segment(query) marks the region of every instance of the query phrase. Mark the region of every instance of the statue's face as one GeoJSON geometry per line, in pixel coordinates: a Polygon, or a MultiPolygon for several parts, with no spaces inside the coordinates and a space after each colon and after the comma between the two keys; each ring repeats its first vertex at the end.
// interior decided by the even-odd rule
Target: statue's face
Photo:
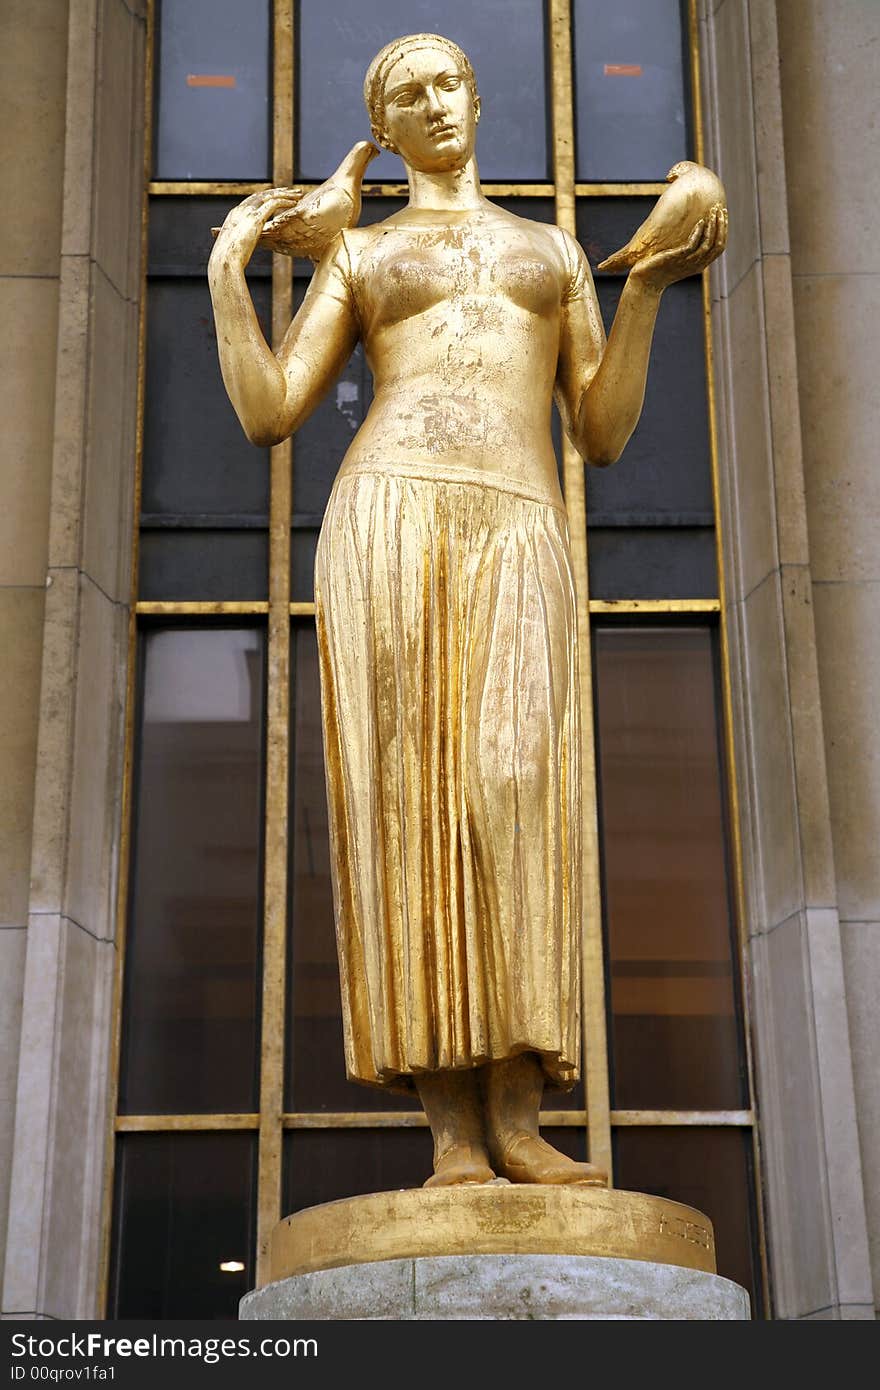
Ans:
{"type": "Polygon", "coordinates": [[[451,54],[443,48],[426,46],[412,50],[396,62],[387,75],[384,90],[385,135],[388,143],[412,167],[423,172],[443,172],[463,167],[473,154],[479,106],[475,101],[465,75],[459,71],[451,54]]]}

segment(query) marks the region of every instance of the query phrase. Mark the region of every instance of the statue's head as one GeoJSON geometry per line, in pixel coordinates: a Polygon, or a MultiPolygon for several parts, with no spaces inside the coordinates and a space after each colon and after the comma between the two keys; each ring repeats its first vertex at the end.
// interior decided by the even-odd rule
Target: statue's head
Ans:
{"type": "Polygon", "coordinates": [[[435,34],[414,34],[395,40],[380,51],[369,66],[364,83],[364,95],[374,138],[379,144],[399,154],[407,164],[423,172],[442,172],[463,167],[473,154],[480,104],[473,68],[464,52],[452,41],[435,34]]]}

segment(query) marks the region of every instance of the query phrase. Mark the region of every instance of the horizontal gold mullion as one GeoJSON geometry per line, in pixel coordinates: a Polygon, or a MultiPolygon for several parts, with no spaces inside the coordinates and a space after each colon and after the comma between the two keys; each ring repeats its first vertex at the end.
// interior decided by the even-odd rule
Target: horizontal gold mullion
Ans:
{"type": "Polygon", "coordinates": [[[230,1113],[232,1114],[118,1115],[114,1124],[117,1132],[130,1132],[223,1131],[258,1130],[260,1116],[256,1113],[230,1113]]]}
{"type": "MultiPolygon", "coordinates": [[[[611,1110],[610,1117],[612,1126],[625,1127],[748,1127],[754,1124],[754,1113],[749,1110],[611,1110]]],[[[283,1114],[284,1129],[325,1129],[420,1128],[428,1125],[424,1113],[419,1111],[357,1112],[290,1112],[283,1114]]],[[[582,1127],[586,1124],[586,1113],[582,1110],[541,1110],[541,1126],[582,1127]]]]}
{"type": "MultiPolygon", "coordinates": [[[[230,1113],[226,1114],[179,1114],[119,1115],[114,1123],[117,1132],[238,1131],[259,1129],[258,1113],[230,1113]]],[[[282,1115],[283,1128],[288,1129],[323,1129],[422,1128],[427,1126],[426,1115],[420,1111],[396,1111],[378,1112],[359,1111],[355,1112],[289,1112],[282,1115]]],[[[755,1123],[752,1110],[721,1110],[717,1111],[665,1110],[611,1110],[611,1125],[621,1127],[749,1127],[755,1123]]],[[[583,1127],[587,1121],[584,1110],[541,1110],[542,1126],[583,1127]]]]}
{"type": "MultiPolygon", "coordinates": [[[[254,192],[264,191],[274,186],[269,182],[242,183],[213,181],[154,181],[149,184],[150,196],[218,196],[243,198],[254,192]]],[[[482,190],[487,197],[554,197],[555,185],[546,183],[482,183],[482,190]]],[[[408,184],[403,183],[366,184],[362,190],[365,196],[406,197],[409,193],[408,184]]],[[[320,183],[295,180],[295,185],[308,192],[320,187],[320,183]]]]}
{"type": "Polygon", "coordinates": [[[179,614],[207,616],[229,614],[267,614],[269,605],[267,601],[138,601],[135,606],[138,615],[158,615],[179,614]]]}
{"type": "Polygon", "coordinates": [[[665,182],[644,183],[580,183],[575,185],[576,197],[619,196],[629,197],[636,196],[659,196],[668,189],[669,185],[665,182]]]}
{"type": "MultiPolygon", "coordinates": [[[[148,190],[151,196],[218,196],[243,198],[252,193],[266,190],[274,186],[267,181],[245,183],[222,181],[151,181],[148,190]]],[[[669,186],[665,182],[575,183],[575,193],[578,197],[617,196],[624,197],[661,195],[669,186]]],[[[555,197],[555,183],[509,183],[482,183],[482,189],[487,197],[555,197]]],[[[409,189],[406,183],[365,184],[363,191],[366,196],[402,197],[408,195],[409,189]]],[[[320,186],[316,181],[294,181],[306,193],[320,186]]]]}
{"type": "MultiPolygon", "coordinates": [[[[716,599],[626,599],[612,600],[590,599],[589,608],[590,613],[607,614],[636,612],[645,613],[703,613],[720,611],[720,601],[716,599]]],[[[138,615],[182,615],[267,614],[269,604],[265,601],[140,601],[135,605],[138,615]]],[[[296,601],[289,604],[290,616],[315,616],[315,605],[313,601],[296,601]]]]}
{"type": "Polygon", "coordinates": [[[227,196],[244,198],[250,194],[268,189],[273,185],[268,182],[239,183],[235,182],[211,181],[151,181],[148,186],[148,191],[151,196],[227,196]]]}
{"type": "MultiPolygon", "coordinates": [[[[491,183],[481,182],[481,188],[484,195],[490,198],[511,197],[546,197],[551,198],[555,196],[555,185],[551,183],[491,183]]],[[[368,184],[363,187],[364,196],[378,196],[409,197],[409,187],[407,183],[400,184],[368,184]]],[[[301,184],[304,189],[310,190],[320,185],[314,184],[301,184]]]]}
{"type": "Polygon", "coordinates": [[[754,1113],[750,1110],[704,1111],[682,1110],[611,1110],[611,1126],[626,1127],[658,1127],[749,1127],[755,1124],[754,1113]]]}
{"type": "Polygon", "coordinates": [[[426,1115],[421,1111],[393,1112],[310,1112],[286,1113],[281,1117],[284,1129],[333,1129],[404,1128],[427,1127],[426,1115]]]}
{"type": "MultiPolygon", "coordinates": [[[[327,1129],[420,1128],[427,1127],[426,1115],[421,1111],[401,1112],[359,1112],[290,1112],[283,1116],[284,1129],[327,1129]]],[[[584,1110],[567,1110],[563,1111],[541,1111],[541,1123],[545,1126],[583,1127],[587,1121],[584,1110]]]]}
{"type": "Polygon", "coordinates": [[[589,612],[606,614],[635,612],[654,613],[670,612],[674,613],[691,612],[695,613],[720,612],[720,601],[716,599],[626,599],[612,600],[590,599],[589,604],[589,612]]]}

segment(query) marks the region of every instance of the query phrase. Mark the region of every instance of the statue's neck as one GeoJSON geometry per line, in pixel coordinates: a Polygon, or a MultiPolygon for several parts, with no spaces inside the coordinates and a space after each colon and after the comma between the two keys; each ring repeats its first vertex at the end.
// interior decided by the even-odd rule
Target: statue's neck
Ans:
{"type": "Polygon", "coordinates": [[[485,202],[480,185],[479,175],[475,158],[471,158],[462,169],[436,174],[428,173],[408,168],[408,175],[410,191],[409,207],[414,210],[442,210],[459,211],[481,207],[485,202]]]}

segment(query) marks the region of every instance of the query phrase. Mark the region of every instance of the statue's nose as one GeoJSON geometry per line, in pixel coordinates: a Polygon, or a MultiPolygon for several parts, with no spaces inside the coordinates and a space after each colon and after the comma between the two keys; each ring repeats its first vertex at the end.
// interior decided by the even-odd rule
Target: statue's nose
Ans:
{"type": "Polygon", "coordinates": [[[446,105],[441,95],[432,85],[427,88],[427,106],[429,114],[433,116],[445,113],[447,109],[446,105]]]}

